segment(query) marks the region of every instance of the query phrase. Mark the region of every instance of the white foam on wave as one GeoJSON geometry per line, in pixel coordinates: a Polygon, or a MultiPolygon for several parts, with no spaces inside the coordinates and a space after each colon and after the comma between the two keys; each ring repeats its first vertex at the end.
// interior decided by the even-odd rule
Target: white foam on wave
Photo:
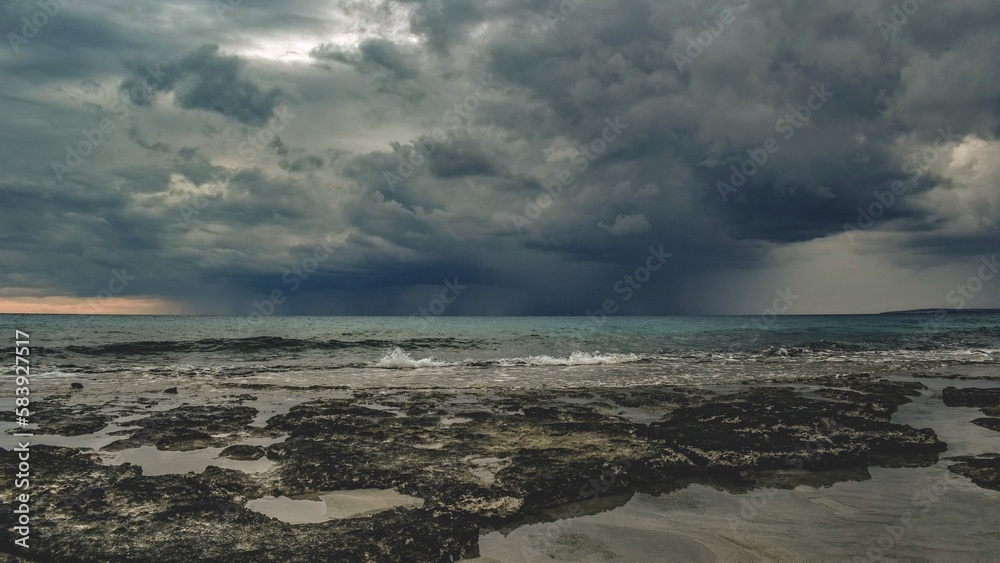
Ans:
{"type": "Polygon", "coordinates": [[[37,372],[33,372],[35,377],[79,377],[82,375],[86,375],[76,372],[70,372],[55,370],[56,371],[37,372]]]}
{"type": "Polygon", "coordinates": [[[415,359],[398,347],[393,347],[381,359],[374,363],[373,367],[389,369],[409,369],[435,367],[480,366],[517,367],[548,366],[576,366],[620,364],[642,361],[642,357],[633,353],[625,354],[615,353],[603,354],[596,351],[592,353],[579,351],[572,352],[568,357],[554,357],[546,355],[483,360],[469,359],[457,362],[440,361],[430,357],[419,359],[415,359]]]}
{"type": "Polygon", "coordinates": [[[563,366],[619,364],[637,362],[643,360],[640,356],[631,353],[627,354],[616,353],[604,354],[597,352],[591,353],[579,351],[575,351],[565,358],[553,357],[546,355],[521,358],[504,358],[494,361],[497,365],[505,367],[520,366],[563,366]]]}
{"type": "Polygon", "coordinates": [[[373,365],[376,367],[390,369],[400,369],[434,367],[442,367],[452,365],[447,362],[438,361],[431,357],[415,360],[399,347],[393,347],[379,360],[373,365]]]}

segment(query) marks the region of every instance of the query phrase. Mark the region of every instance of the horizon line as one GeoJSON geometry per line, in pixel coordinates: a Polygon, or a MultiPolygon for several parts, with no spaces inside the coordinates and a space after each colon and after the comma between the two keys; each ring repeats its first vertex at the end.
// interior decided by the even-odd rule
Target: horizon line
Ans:
{"type": "MultiPolygon", "coordinates": [[[[950,314],[969,314],[1000,313],[1000,308],[959,309],[955,308],[927,308],[919,309],[898,310],[868,313],[775,313],[780,317],[839,316],[927,315],[943,312],[950,314]]],[[[149,313],[42,313],[20,312],[0,312],[0,316],[65,316],[88,317],[221,317],[241,318],[252,316],[247,314],[149,313]]],[[[700,314],[680,313],[672,314],[627,314],[609,315],[608,318],[654,318],[677,317],[752,317],[773,315],[758,313],[706,313],[700,314]]],[[[344,314],[310,315],[284,314],[254,317],[263,319],[274,318],[350,318],[365,317],[388,318],[409,318],[414,315],[397,314],[344,314]]],[[[533,317],[546,318],[589,318],[588,314],[566,314],[562,315],[546,314],[496,315],[475,315],[450,314],[434,316],[436,318],[529,318],[533,317]]]]}

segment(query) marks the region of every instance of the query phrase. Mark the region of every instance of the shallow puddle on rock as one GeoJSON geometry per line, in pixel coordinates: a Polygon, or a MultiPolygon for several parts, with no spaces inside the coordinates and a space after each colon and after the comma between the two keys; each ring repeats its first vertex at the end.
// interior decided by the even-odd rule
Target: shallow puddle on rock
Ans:
{"type": "Polygon", "coordinates": [[[140,427],[127,425],[121,426],[112,422],[98,432],[73,436],[66,436],[38,433],[33,436],[32,443],[63,447],[97,450],[124,437],[111,434],[120,431],[136,430],[140,427]]]}
{"type": "Polygon", "coordinates": [[[954,386],[961,388],[997,388],[996,382],[980,381],[954,381],[923,378],[917,380],[929,387],[918,397],[913,397],[913,402],[901,406],[892,418],[892,422],[917,427],[928,427],[933,429],[940,440],[948,444],[948,449],[941,457],[975,455],[991,452],[1000,452],[1000,432],[994,431],[972,424],[972,420],[986,416],[979,408],[945,406],[941,397],[941,392],[945,387],[954,386]]]}
{"type": "Polygon", "coordinates": [[[467,456],[464,460],[469,462],[475,466],[468,470],[477,478],[481,480],[484,484],[491,485],[496,481],[496,472],[499,468],[501,464],[505,463],[509,458],[486,457],[481,457],[467,456]]]}
{"type": "Polygon", "coordinates": [[[327,517],[337,519],[364,516],[397,507],[422,507],[424,503],[423,499],[401,494],[391,489],[384,490],[374,489],[360,489],[330,492],[319,496],[327,504],[327,517]]]}
{"type": "Polygon", "coordinates": [[[407,416],[405,413],[401,412],[399,407],[381,404],[373,403],[366,403],[357,405],[359,406],[367,408],[374,410],[386,412],[392,414],[398,418],[403,418],[407,416]]]}
{"type": "MultiPolygon", "coordinates": [[[[691,561],[738,560],[890,559],[973,560],[992,559],[1000,550],[1000,510],[1000,492],[981,488],[948,470],[950,456],[1000,451],[1000,434],[971,424],[969,420],[983,415],[976,409],[945,407],[939,389],[955,382],[947,381],[940,384],[927,383],[932,388],[899,409],[892,422],[932,428],[949,447],[936,465],[920,468],[869,468],[870,480],[843,480],[828,486],[799,485],[792,489],[761,488],[745,494],[732,494],[697,484],[663,495],[635,494],[625,505],[595,514],[590,512],[551,522],[526,524],[509,531],[493,531],[480,536],[480,557],[468,563],[686,560],[691,561]]],[[[997,385],[959,381],[959,387],[991,387],[997,385]]]]}
{"type": "Polygon", "coordinates": [[[423,499],[401,494],[391,489],[358,489],[327,492],[291,497],[264,497],[247,502],[247,508],[290,524],[316,523],[334,519],[342,519],[366,516],[398,507],[423,507],[423,499]]]}
{"type": "Polygon", "coordinates": [[[472,419],[464,417],[457,417],[448,416],[444,417],[441,417],[440,424],[443,426],[449,426],[454,424],[458,424],[467,423],[472,421],[472,419]]]}
{"type": "Polygon", "coordinates": [[[411,447],[416,449],[439,450],[444,447],[444,443],[438,442],[433,443],[425,444],[416,444],[411,447]]]}
{"type": "Polygon", "coordinates": [[[265,427],[268,420],[274,416],[288,414],[293,407],[317,399],[348,399],[353,397],[353,393],[346,390],[324,390],[318,391],[290,389],[279,394],[271,391],[261,392],[251,390],[247,392],[257,395],[257,399],[244,402],[243,405],[255,408],[257,413],[253,421],[248,425],[258,427],[265,427]]]}
{"type": "Polygon", "coordinates": [[[596,409],[600,413],[611,416],[616,416],[621,417],[633,423],[647,425],[653,422],[660,422],[668,411],[664,410],[659,411],[649,410],[637,407],[627,407],[615,404],[610,408],[604,407],[600,407],[596,409]]]}
{"type": "Polygon", "coordinates": [[[492,485],[496,480],[496,476],[494,472],[484,468],[473,468],[469,470],[473,476],[474,476],[485,484],[488,485],[492,485]]]}
{"type": "Polygon", "coordinates": [[[829,487],[798,486],[794,490],[762,489],[746,494],[730,494],[696,483],[676,492],[655,496],[637,492],[624,506],[597,514],[522,526],[507,533],[492,531],[480,537],[481,559],[471,559],[468,563],[544,561],[566,562],[589,561],[681,561],[870,559],[874,554],[892,559],[970,560],[987,559],[1000,551],[1000,539],[995,532],[1000,521],[995,508],[1000,500],[999,492],[982,489],[946,470],[947,461],[933,467],[914,469],[871,469],[872,480],[841,482],[829,487]]]}
{"type": "Polygon", "coordinates": [[[189,472],[202,473],[209,465],[251,473],[262,473],[274,467],[275,463],[266,458],[250,461],[241,461],[218,457],[223,448],[206,448],[188,451],[162,451],[153,446],[142,446],[117,452],[101,452],[103,463],[107,465],[115,465],[129,463],[142,467],[144,475],[184,474],[189,472]]]}
{"type": "Polygon", "coordinates": [[[296,499],[283,496],[279,497],[267,496],[247,502],[246,507],[249,509],[290,524],[316,523],[326,521],[326,504],[320,500],[296,499]]]}

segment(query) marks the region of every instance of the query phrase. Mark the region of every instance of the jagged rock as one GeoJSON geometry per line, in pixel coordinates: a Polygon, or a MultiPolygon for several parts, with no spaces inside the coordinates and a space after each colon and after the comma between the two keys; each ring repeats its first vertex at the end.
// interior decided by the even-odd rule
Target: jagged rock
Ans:
{"type": "Polygon", "coordinates": [[[236,406],[183,406],[172,409],[153,413],[149,416],[129,423],[140,427],[127,438],[113,442],[101,449],[108,451],[118,451],[154,444],[159,450],[184,451],[212,447],[224,447],[249,437],[267,435],[263,430],[249,425],[256,414],[256,410],[250,407],[236,406]]]}
{"type": "Polygon", "coordinates": [[[967,388],[959,389],[951,386],[944,389],[942,395],[943,400],[946,406],[955,407],[995,407],[1000,406],[1000,388],[967,388]]]}
{"type": "Polygon", "coordinates": [[[949,466],[949,470],[969,478],[977,485],[981,487],[1000,491],[1000,454],[991,453],[978,456],[964,456],[955,459],[960,462],[949,466]]]}
{"type": "MultiPolygon", "coordinates": [[[[32,467],[47,490],[32,507],[39,523],[32,531],[45,539],[33,556],[46,561],[156,560],[295,561],[447,561],[476,555],[479,526],[508,527],[568,506],[598,511],[625,503],[637,491],[662,492],[696,481],[733,489],[757,486],[782,469],[833,470],[822,474],[827,481],[867,478],[868,465],[919,465],[933,463],[944,446],[931,431],[891,423],[891,414],[923,386],[857,377],[824,380],[813,399],[791,388],[759,387],[725,395],[702,389],[648,387],[568,390],[522,389],[476,395],[442,390],[353,390],[351,399],[314,399],[268,419],[266,429],[249,426],[257,414],[255,408],[227,405],[184,406],[151,413],[134,404],[114,407],[149,415],[129,423],[128,437],[108,446],[108,451],[154,444],[162,450],[228,446],[220,455],[235,459],[267,458],[276,463],[270,472],[249,474],[211,466],[200,474],[145,476],[137,466],[102,466],[99,457],[67,448],[32,447],[32,467]],[[424,499],[423,508],[399,508],[360,518],[303,525],[286,524],[245,508],[250,499],[363,488],[392,489],[424,499]],[[234,445],[250,436],[287,434],[285,442],[264,446],[234,445]],[[620,407],[651,413],[645,425],[616,414],[620,407]]],[[[102,411],[52,406],[51,419],[62,416],[71,422],[102,411]]],[[[0,469],[11,475],[15,457],[0,451],[0,469]]],[[[10,549],[10,530],[0,530],[0,552],[10,549]]],[[[0,481],[0,495],[8,499],[13,492],[11,481],[0,481]]],[[[2,505],[0,517],[12,517],[10,505],[2,505]]],[[[793,480],[785,479],[770,486],[794,487],[793,480]]]]}
{"type": "Polygon", "coordinates": [[[972,423],[985,428],[996,431],[1000,431],[1000,418],[992,417],[981,417],[983,418],[978,418],[971,421],[972,423]]]}
{"type": "Polygon", "coordinates": [[[32,416],[33,420],[48,434],[73,437],[96,432],[105,427],[113,417],[103,412],[102,405],[83,405],[65,406],[47,401],[37,403],[32,416]]]}
{"type": "Polygon", "coordinates": [[[236,460],[252,461],[264,457],[266,450],[262,446],[242,445],[234,445],[226,448],[218,455],[236,460]]]}

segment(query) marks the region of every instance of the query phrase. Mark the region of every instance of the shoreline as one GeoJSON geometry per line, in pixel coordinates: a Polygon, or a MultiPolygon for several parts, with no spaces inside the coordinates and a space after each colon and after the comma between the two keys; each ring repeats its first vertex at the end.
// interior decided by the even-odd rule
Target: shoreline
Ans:
{"type": "MultiPolygon", "coordinates": [[[[945,374],[823,377],[766,385],[600,387],[513,389],[286,387],[216,381],[210,394],[201,385],[173,389],[144,381],[133,390],[105,388],[88,382],[81,390],[60,381],[62,391],[42,397],[34,417],[62,448],[45,445],[41,433],[32,444],[32,469],[46,494],[33,496],[32,531],[37,537],[29,555],[38,560],[98,560],[117,557],[174,561],[217,557],[232,561],[323,558],[440,561],[475,558],[482,538],[494,550],[498,537],[552,521],[571,521],[621,509],[644,498],[665,498],[701,487],[736,495],[867,481],[873,471],[942,467],[982,491],[996,490],[1000,460],[977,456],[991,451],[964,451],[965,459],[950,460],[949,445],[921,422],[964,407],[945,407],[940,395],[945,387],[984,388],[1000,386],[994,377],[962,379],[945,374]],[[313,520],[293,525],[247,507],[270,506],[275,516],[307,505],[318,513],[313,520]],[[908,415],[908,426],[894,422],[901,408],[914,402],[941,404],[941,409],[908,415]]],[[[951,402],[980,405],[985,419],[998,417],[990,394],[950,392],[951,402]]],[[[674,542],[702,554],[701,548],[677,537],[674,542]]],[[[2,451],[3,464],[13,463],[12,452],[2,451]]],[[[496,561],[490,556],[470,561],[496,561]]]]}

